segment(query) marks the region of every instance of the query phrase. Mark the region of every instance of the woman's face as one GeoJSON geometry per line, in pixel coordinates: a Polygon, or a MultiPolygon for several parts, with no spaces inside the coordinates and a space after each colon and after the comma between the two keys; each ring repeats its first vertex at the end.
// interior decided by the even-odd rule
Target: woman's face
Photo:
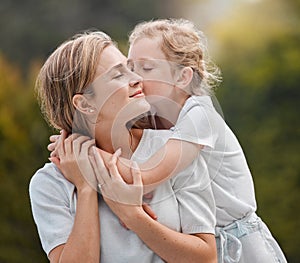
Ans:
{"type": "Polygon", "coordinates": [[[96,77],[91,86],[94,92],[94,96],[92,102],[98,113],[98,119],[102,121],[117,121],[126,122],[149,110],[150,106],[145,99],[143,91],[142,78],[127,67],[127,59],[115,46],[111,45],[103,50],[100,56],[100,61],[97,68],[96,77]]]}
{"type": "Polygon", "coordinates": [[[174,77],[172,73],[171,62],[168,62],[165,55],[161,49],[160,38],[149,39],[151,38],[142,38],[135,41],[130,47],[128,55],[128,60],[129,66],[133,68],[134,72],[142,76],[144,80],[143,83],[144,88],[144,92],[147,97],[147,100],[152,104],[155,99],[150,97],[157,97],[166,98],[170,98],[173,91],[174,83],[174,77]]]}

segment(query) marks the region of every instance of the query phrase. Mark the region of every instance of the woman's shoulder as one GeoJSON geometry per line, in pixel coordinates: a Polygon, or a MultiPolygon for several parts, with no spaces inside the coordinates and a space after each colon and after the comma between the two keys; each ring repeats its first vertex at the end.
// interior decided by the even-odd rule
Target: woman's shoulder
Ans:
{"type": "Polygon", "coordinates": [[[29,189],[31,194],[34,192],[42,192],[48,191],[46,192],[61,191],[62,189],[67,190],[72,190],[74,187],[69,181],[65,179],[63,175],[54,163],[46,163],[44,166],[37,170],[33,176],[32,177],[29,183],[29,189]]]}
{"type": "Polygon", "coordinates": [[[43,167],[39,168],[34,174],[31,179],[31,182],[35,182],[36,181],[41,182],[46,181],[44,182],[55,180],[60,180],[63,176],[60,171],[54,163],[45,163],[43,167]]]}

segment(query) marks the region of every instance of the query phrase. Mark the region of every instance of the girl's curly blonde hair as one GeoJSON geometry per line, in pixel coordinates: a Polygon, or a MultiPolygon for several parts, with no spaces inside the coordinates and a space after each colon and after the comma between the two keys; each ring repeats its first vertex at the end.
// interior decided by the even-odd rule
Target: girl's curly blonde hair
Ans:
{"type": "Polygon", "coordinates": [[[142,38],[161,38],[161,48],[167,59],[172,62],[176,63],[180,65],[192,68],[194,72],[192,81],[190,85],[190,92],[194,95],[211,95],[214,89],[219,83],[221,80],[221,75],[218,67],[211,62],[207,51],[206,40],[204,34],[196,28],[192,22],[182,19],[159,19],[154,21],[144,22],[137,25],[131,33],[129,37],[129,42],[131,46],[134,42],[142,38]]]}

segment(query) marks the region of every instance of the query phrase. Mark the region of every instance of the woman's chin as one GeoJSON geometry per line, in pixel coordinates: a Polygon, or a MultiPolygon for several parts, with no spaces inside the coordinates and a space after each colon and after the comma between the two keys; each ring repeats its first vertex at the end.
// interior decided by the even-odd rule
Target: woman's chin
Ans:
{"type": "Polygon", "coordinates": [[[148,112],[149,111],[151,107],[147,100],[146,101],[145,97],[140,97],[142,98],[133,99],[129,105],[130,110],[132,115],[132,119],[137,117],[144,113],[148,112]]]}
{"type": "Polygon", "coordinates": [[[144,97],[141,98],[137,98],[130,101],[130,103],[129,103],[119,111],[119,114],[114,118],[115,122],[120,122],[125,123],[132,120],[149,111],[150,109],[150,105],[144,97]]]}
{"type": "Polygon", "coordinates": [[[140,107],[141,113],[143,113],[149,111],[151,107],[149,103],[146,99],[146,97],[143,97],[136,100],[136,102],[138,107],[140,107]]]}

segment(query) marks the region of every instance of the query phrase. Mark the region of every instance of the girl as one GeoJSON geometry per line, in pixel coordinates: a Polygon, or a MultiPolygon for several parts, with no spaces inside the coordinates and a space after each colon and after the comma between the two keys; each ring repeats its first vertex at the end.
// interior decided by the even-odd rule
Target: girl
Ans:
{"type": "MultiPolygon", "coordinates": [[[[183,141],[183,145],[195,144],[200,150],[200,154],[206,161],[208,168],[217,209],[217,241],[219,262],[287,262],[280,248],[267,227],[256,214],[256,203],[252,177],[240,144],[233,133],[215,109],[211,100],[213,83],[219,80],[216,70],[208,71],[206,53],[202,35],[191,22],[184,20],[158,20],[142,23],[136,26],[129,38],[130,44],[128,59],[134,70],[144,78],[144,90],[146,97],[150,96],[149,102],[154,105],[159,122],[165,128],[169,128],[166,115],[171,117],[167,119],[172,123],[176,118],[176,123],[173,129],[173,134],[165,147],[171,151],[170,147],[181,144],[176,140],[183,141]],[[168,63],[175,73],[171,79],[166,73],[159,75],[159,71],[164,70],[168,63]]],[[[147,179],[143,176],[143,182],[154,183],[161,181],[166,174],[152,173],[147,179]]],[[[180,154],[186,156],[187,152],[184,145],[180,154]]],[[[168,159],[170,163],[177,158],[172,157],[168,159]]]]}

